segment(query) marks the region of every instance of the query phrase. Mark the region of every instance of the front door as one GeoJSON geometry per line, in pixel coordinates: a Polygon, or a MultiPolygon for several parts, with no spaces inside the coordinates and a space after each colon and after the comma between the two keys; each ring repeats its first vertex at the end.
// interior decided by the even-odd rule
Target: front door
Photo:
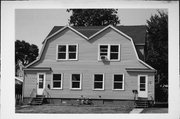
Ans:
{"type": "Polygon", "coordinates": [[[37,95],[43,95],[43,93],[45,86],[45,73],[38,73],[37,76],[37,95]]]}
{"type": "Polygon", "coordinates": [[[147,98],[148,96],[148,92],[147,81],[148,83],[147,75],[139,75],[138,78],[138,97],[140,97],[147,98]]]}

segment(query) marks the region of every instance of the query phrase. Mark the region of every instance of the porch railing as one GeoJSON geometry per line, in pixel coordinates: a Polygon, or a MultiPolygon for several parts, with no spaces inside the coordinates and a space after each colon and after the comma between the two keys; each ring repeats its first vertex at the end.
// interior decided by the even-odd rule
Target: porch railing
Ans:
{"type": "MultiPolygon", "coordinates": [[[[50,103],[51,103],[51,96],[47,90],[47,89],[44,89],[43,94],[45,98],[47,98],[47,101],[50,103]]],[[[53,100],[52,100],[53,101],[53,100]]],[[[52,102],[53,103],[53,102],[52,102]]]]}
{"type": "Polygon", "coordinates": [[[35,88],[33,89],[32,90],[30,96],[29,105],[31,103],[34,97],[36,97],[37,92],[35,88]]]}

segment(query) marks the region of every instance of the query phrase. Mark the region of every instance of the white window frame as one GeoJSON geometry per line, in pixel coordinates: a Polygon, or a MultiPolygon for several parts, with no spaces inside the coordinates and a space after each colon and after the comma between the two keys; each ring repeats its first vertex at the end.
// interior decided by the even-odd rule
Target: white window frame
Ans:
{"type": "Polygon", "coordinates": [[[73,60],[71,61],[78,60],[78,44],[57,44],[56,49],[56,59],[57,61],[70,60],[70,61],[73,60]],[[58,59],[58,55],[59,51],[58,53],[58,47],[61,45],[65,45],[66,47],[66,58],[64,59],[58,59]],[[76,47],[76,59],[69,59],[69,46],[72,46],[70,45],[75,45],[76,47]]]}
{"type": "Polygon", "coordinates": [[[97,74],[93,74],[93,88],[92,86],[93,90],[100,90],[98,91],[104,90],[104,83],[105,85],[104,80],[105,82],[104,78],[105,80],[104,73],[95,73],[97,74]],[[102,84],[103,82],[102,86],[102,89],[98,89],[94,88],[95,80],[95,75],[103,75],[103,79],[102,84]]]}
{"type": "Polygon", "coordinates": [[[54,73],[53,72],[52,76],[51,80],[52,78],[51,82],[51,86],[52,88],[50,89],[63,89],[62,85],[63,87],[63,74],[61,73],[54,73]],[[54,79],[53,81],[53,74],[61,74],[61,87],[59,88],[54,88],[53,83],[54,79]]]}
{"type": "Polygon", "coordinates": [[[73,90],[81,90],[82,88],[82,74],[80,73],[72,73],[70,76],[70,89],[73,90]],[[80,76],[80,87],[78,88],[72,88],[72,75],[75,74],[79,74],[80,76]]]}
{"type": "Polygon", "coordinates": [[[124,84],[125,80],[124,82],[125,77],[124,79],[124,74],[118,73],[120,74],[117,73],[115,74],[113,74],[112,83],[112,90],[124,90],[124,84]],[[117,75],[122,75],[123,77],[122,85],[122,89],[114,89],[114,76],[117,75]]]}
{"type": "Polygon", "coordinates": [[[120,61],[120,51],[121,53],[120,48],[120,44],[98,44],[98,61],[102,61],[100,57],[100,46],[105,45],[109,46],[108,47],[108,53],[107,51],[108,54],[107,55],[108,61],[120,61]],[[115,46],[115,45],[119,47],[118,50],[119,50],[118,55],[118,59],[110,59],[110,55],[111,51],[110,50],[111,46],[115,46]]]}

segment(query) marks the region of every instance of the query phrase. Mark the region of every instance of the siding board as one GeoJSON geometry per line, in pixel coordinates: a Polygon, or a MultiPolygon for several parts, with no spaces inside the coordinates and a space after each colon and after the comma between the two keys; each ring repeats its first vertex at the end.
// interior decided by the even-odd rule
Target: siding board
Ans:
{"type": "MultiPolygon", "coordinates": [[[[134,94],[133,96],[132,90],[138,90],[138,73],[129,73],[124,69],[128,67],[139,68],[145,68],[145,66],[140,63],[137,59],[131,42],[123,36],[111,29],[108,29],[103,32],[89,41],[86,40],[78,35],[72,31],[67,29],[51,38],[47,43],[43,53],[40,61],[32,65],[31,67],[51,67],[53,72],[48,72],[46,72],[46,90],[50,93],[51,97],[56,98],[78,98],[82,95],[86,97],[98,99],[102,98],[105,99],[134,99],[134,94]],[[97,60],[98,58],[98,44],[121,44],[121,61],[103,63],[103,62],[97,60]],[[78,44],[79,50],[78,57],[78,61],[56,61],[56,48],[57,44],[78,44]],[[53,89],[47,89],[47,84],[51,85],[52,73],[63,73],[63,90],[53,89]],[[93,75],[97,73],[103,73],[105,77],[105,86],[103,91],[97,91],[93,90],[93,75]],[[70,80],[71,82],[70,75],[73,73],[82,73],[82,90],[71,90],[70,87],[70,80]],[[124,74],[125,78],[124,79],[124,90],[119,91],[115,90],[112,90],[112,82],[113,74],[124,74]]],[[[33,88],[36,88],[36,84],[37,72],[30,71],[26,71],[25,82],[25,87],[24,96],[28,98],[33,88]]],[[[154,73],[146,73],[151,84],[149,84],[149,91],[150,95],[154,98],[154,73]]]]}

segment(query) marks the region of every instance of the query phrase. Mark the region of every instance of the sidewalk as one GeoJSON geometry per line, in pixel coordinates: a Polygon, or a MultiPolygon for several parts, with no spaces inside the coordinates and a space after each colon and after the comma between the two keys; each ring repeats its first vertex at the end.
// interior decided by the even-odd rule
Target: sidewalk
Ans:
{"type": "Polygon", "coordinates": [[[141,113],[143,110],[143,108],[135,108],[131,111],[130,112],[130,113],[135,114],[141,113]]]}

